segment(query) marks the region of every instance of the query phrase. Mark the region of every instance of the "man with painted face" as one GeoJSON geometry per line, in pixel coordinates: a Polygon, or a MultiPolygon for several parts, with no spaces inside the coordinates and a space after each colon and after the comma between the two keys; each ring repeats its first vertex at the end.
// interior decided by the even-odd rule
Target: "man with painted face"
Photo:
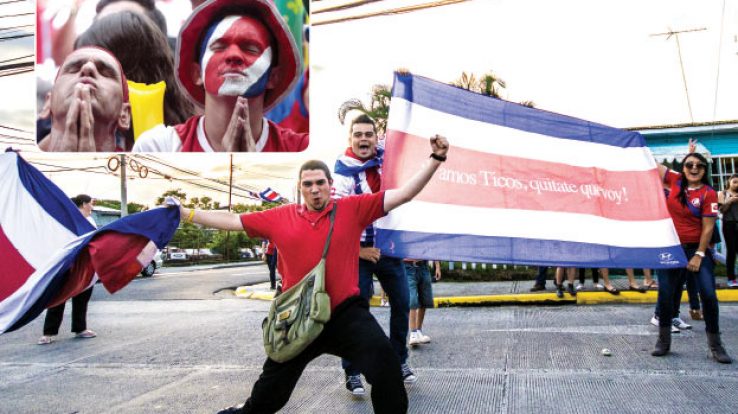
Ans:
{"type": "Polygon", "coordinates": [[[359,295],[358,276],[359,236],[367,225],[392,210],[412,200],[426,185],[445,158],[450,146],[446,138],[436,135],[430,138],[431,155],[412,177],[398,188],[334,200],[330,197],[333,182],[329,168],[321,161],[308,161],[300,167],[298,183],[304,205],[290,204],[264,211],[239,215],[225,212],[194,210],[180,206],[180,219],[208,227],[226,230],[243,230],[251,237],[265,238],[273,241],[279,250],[278,265],[285,291],[295,285],[319,262],[330,227],[330,213],[335,208],[335,224],[326,258],[325,283],[331,306],[331,316],[320,335],[298,355],[288,361],[280,363],[267,358],[262,372],[253,387],[250,397],[242,406],[225,408],[221,413],[273,413],[279,411],[287,402],[306,366],[315,358],[326,353],[350,359],[372,385],[371,398],[375,413],[403,413],[407,411],[408,401],[401,374],[400,361],[380,326],[369,311],[368,302],[359,295]]]}
{"type": "Polygon", "coordinates": [[[271,0],[211,0],[200,5],[183,25],[177,44],[175,67],[178,82],[193,102],[204,110],[204,115],[192,117],[182,124],[171,127],[157,126],[141,135],[134,146],[133,152],[295,152],[304,150],[308,144],[308,134],[299,134],[268,121],[262,115],[286,95],[299,78],[300,68],[297,45],[271,0]]]}
{"type": "Polygon", "coordinates": [[[69,54],[61,66],[40,117],[51,117],[51,132],[38,144],[43,151],[66,152],[109,152],[126,150],[123,137],[116,134],[117,130],[127,130],[130,125],[131,114],[128,99],[128,89],[125,76],[117,59],[107,50],[95,47],[83,47],[69,54]]]}

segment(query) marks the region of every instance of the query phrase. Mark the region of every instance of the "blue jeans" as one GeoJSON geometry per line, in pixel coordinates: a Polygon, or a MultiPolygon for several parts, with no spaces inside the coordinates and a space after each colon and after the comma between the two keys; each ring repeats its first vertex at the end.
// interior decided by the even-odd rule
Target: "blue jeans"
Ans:
{"type": "MultiPolygon", "coordinates": [[[[663,327],[670,325],[681,298],[684,283],[687,278],[693,278],[702,304],[706,329],[707,333],[719,333],[719,310],[715,287],[714,268],[714,262],[711,253],[708,249],[698,272],[688,272],[686,268],[664,269],[657,270],[659,286],[657,304],[657,314],[659,318],[659,325],[663,327]]],[[[697,246],[688,246],[683,249],[688,260],[694,256],[697,246]]]]}
{"type": "Polygon", "coordinates": [[[538,272],[535,281],[535,285],[539,285],[545,287],[546,283],[547,272],[549,267],[547,266],[541,266],[539,267],[538,268],[538,272]]]}
{"type": "Polygon", "coordinates": [[[432,281],[427,261],[423,260],[414,264],[410,262],[404,262],[405,271],[407,276],[409,291],[409,309],[428,308],[433,308],[434,306],[432,287],[432,281]]]}
{"type": "MultiPolygon", "coordinates": [[[[373,289],[373,275],[377,276],[381,286],[389,297],[390,311],[390,342],[401,363],[405,363],[408,357],[407,342],[409,327],[409,296],[408,283],[402,260],[390,257],[381,256],[380,260],[376,263],[359,258],[359,281],[360,295],[368,300],[372,297],[373,289]]],[[[352,367],[350,361],[343,359],[342,366],[348,375],[358,375],[359,371],[352,367]]]]}

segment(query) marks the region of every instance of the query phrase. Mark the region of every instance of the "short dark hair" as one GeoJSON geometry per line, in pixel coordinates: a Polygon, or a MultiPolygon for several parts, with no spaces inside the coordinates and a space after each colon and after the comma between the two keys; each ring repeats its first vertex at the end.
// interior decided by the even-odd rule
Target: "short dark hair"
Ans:
{"type": "Polygon", "coordinates": [[[93,199],[88,195],[84,194],[80,194],[76,196],[71,198],[72,202],[79,208],[80,207],[84,204],[86,203],[90,203],[93,199]]]}
{"type": "Polygon", "coordinates": [[[318,160],[311,160],[304,163],[300,168],[298,175],[298,181],[302,180],[301,179],[302,172],[308,170],[320,170],[324,172],[328,180],[332,182],[332,178],[329,167],[322,161],[318,160]]]}
{"type": "Polygon", "coordinates": [[[371,117],[366,114],[361,114],[352,120],[350,125],[349,128],[349,133],[350,135],[353,130],[353,126],[356,124],[371,124],[375,132],[376,132],[376,125],[374,121],[371,117]]]}

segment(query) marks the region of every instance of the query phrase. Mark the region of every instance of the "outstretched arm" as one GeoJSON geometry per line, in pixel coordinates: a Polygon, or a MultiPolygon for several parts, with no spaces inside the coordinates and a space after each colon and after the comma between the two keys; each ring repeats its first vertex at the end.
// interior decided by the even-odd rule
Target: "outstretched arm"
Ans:
{"type": "MultiPolygon", "coordinates": [[[[184,207],[179,204],[180,218],[181,222],[188,222],[202,225],[209,228],[224,230],[239,230],[244,231],[239,215],[222,211],[214,211],[190,209],[184,207]]],[[[168,199],[167,201],[168,205],[170,203],[168,199]]]]}
{"type": "MultiPolygon", "coordinates": [[[[440,165],[442,161],[434,158],[429,158],[421,167],[419,171],[409,180],[399,188],[386,191],[384,199],[384,208],[385,212],[389,212],[395,208],[411,200],[424,188],[440,165]]],[[[445,160],[449,147],[448,140],[444,137],[437,134],[430,138],[430,142],[433,154],[440,158],[445,160]]]]}

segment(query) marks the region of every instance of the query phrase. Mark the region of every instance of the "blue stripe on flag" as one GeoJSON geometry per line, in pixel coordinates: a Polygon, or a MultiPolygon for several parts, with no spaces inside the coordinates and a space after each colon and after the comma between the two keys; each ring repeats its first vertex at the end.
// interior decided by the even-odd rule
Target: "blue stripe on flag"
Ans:
{"type": "Polygon", "coordinates": [[[586,243],[502,237],[444,234],[378,229],[376,237],[376,245],[384,255],[395,257],[434,260],[447,260],[477,263],[489,263],[594,268],[622,268],[626,266],[634,268],[664,268],[685,267],[687,262],[682,249],[679,245],[660,248],[628,248],[586,243]]]}
{"type": "Polygon", "coordinates": [[[48,214],[71,232],[78,236],[91,231],[95,228],[84,218],[70,198],[40,172],[21,157],[16,154],[17,164],[19,177],[23,186],[28,192],[48,214]]]}
{"type": "Polygon", "coordinates": [[[438,111],[470,119],[564,139],[592,142],[622,147],[645,147],[645,139],[637,132],[626,131],[563,115],[526,107],[519,104],[485,96],[419,76],[395,73],[395,77],[391,97],[399,97],[416,104],[438,111]]]}

